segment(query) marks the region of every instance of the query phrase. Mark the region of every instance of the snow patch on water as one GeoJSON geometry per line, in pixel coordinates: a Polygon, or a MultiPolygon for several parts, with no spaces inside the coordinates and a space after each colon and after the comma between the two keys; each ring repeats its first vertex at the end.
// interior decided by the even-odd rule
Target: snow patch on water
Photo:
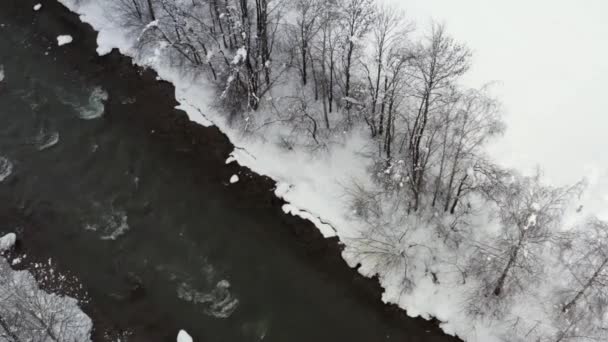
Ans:
{"type": "Polygon", "coordinates": [[[61,35],[57,37],[57,40],[58,46],[62,46],[68,44],[69,44],[74,41],[73,40],[72,36],[68,35],[61,35]]]}
{"type": "Polygon", "coordinates": [[[79,116],[81,119],[88,120],[99,118],[103,115],[105,108],[104,103],[108,98],[108,94],[102,87],[96,86],[98,87],[94,87],[89,97],[88,102],[85,106],[80,106],[76,109],[79,111],[79,116]]]}
{"type": "Polygon", "coordinates": [[[10,233],[0,237],[0,253],[1,253],[8,250],[14,246],[16,242],[16,236],[14,233],[10,233]]]}
{"type": "Polygon", "coordinates": [[[4,157],[0,156],[0,182],[2,182],[9,177],[12,173],[13,169],[13,165],[10,160],[4,157]]]}
{"type": "Polygon", "coordinates": [[[212,291],[207,293],[196,290],[189,284],[184,282],[179,285],[177,289],[178,298],[182,299],[182,300],[203,306],[203,310],[207,315],[218,318],[228,318],[236,309],[240,301],[230,293],[230,283],[226,280],[220,280],[212,291]]]}
{"type": "Polygon", "coordinates": [[[237,161],[236,160],[236,159],[231,153],[230,156],[226,159],[225,164],[229,164],[237,161]]]}
{"type": "Polygon", "coordinates": [[[184,330],[180,330],[177,336],[177,342],[193,342],[193,338],[184,330]]]}

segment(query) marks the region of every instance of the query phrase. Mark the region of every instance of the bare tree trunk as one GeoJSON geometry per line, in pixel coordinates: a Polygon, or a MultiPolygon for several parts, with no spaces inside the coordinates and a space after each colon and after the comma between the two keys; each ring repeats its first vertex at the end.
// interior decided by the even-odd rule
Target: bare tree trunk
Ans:
{"type": "Polygon", "coordinates": [[[523,243],[525,236],[525,229],[521,234],[518,244],[513,250],[508,261],[506,266],[503,271],[497,282],[497,284],[493,292],[494,296],[500,296],[502,292],[505,282],[509,272],[514,264],[518,256],[519,251],[523,245],[523,243]]]}
{"type": "Polygon", "coordinates": [[[562,308],[562,312],[566,312],[573,306],[574,306],[583,295],[592,285],[597,279],[603,270],[608,264],[608,258],[605,258],[601,265],[599,266],[591,277],[587,282],[578,292],[573,299],[569,302],[562,308]]]}
{"type": "Polygon", "coordinates": [[[454,162],[453,162],[449,180],[446,191],[446,198],[444,206],[444,211],[448,211],[449,206],[452,199],[452,189],[454,185],[454,181],[458,170],[458,164],[462,150],[462,139],[461,139],[458,146],[454,156],[454,162]]]}
{"type": "Polygon", "coordinates": [[[468,174],[465,174],[459,185],[457,192],[450,210],[450,214],[454,214],[458,203],[462,194],[462,192],[466,179],[468,178],[468,174]]]}
{"type": "Polygon", "coordinates": [[[246,52],[244,64],[247,70],[247,76],[246,85],[248,96],[248,106],[250,109],[257,110],[259,103],[257,91],[258,91],[258,83],[259,85],[257,66],[255,69],[252,62],[251,35],[251,22],[249,17],[248,2],[247,0],[240,0],[241,18],[243,27],[242,37],[243,35],[246,52]]]}
{"type": "MultiPolygon", "coordinates": [[[[228,38],[229,43],[229,47],[232,51],[234,49],[237,44],[237,42],[236,38],[233,33],[232,28],[232,20],[230,20],[230,22],[228,26],[228,33],[229,37],[228,38]]],[[[225,8],[229,8],[229,5],[228,0],[225,0],[225,8]]]]}
{"type": "Polygon", "coordinates": [[[150,16],[152,21],[156,20],[156,18],[152,2],[152,0],[147,0],[148,9],[149,13],[150,16]]]}
{"type": "Polygon", "coordinates": [[[330,125],[329,121],[327,103],[326,104],[327,98],[327,91],[328,93],[327,84],[327,73],[326,66],[327,44],[327,22],[323,32],[322,50],[321,54],[322,82],[322,93],[323,111],[326,129],[330,130],[330,125]]]}
{"type": "Polygon", "coordinates": [[[214,16],[214,23],[217,22],[222,37],[223,45],[224,43],[224,48],[228,48],[228,43],[227,45],[226,36],[223,27],[222,23],[222,19],[220,17],[219,9],[218,0],[212,0],[211,7],[212,5],[214,16]]]}
{"type": "Polygon", "coordinates": [[[384,93],[380,111],[379,125],[379,129],[378,133],[381,137],[384,133],[384,122],[385,108],[385,104],[387,100],[388,84],[388,79],[385,75],[384,89],[384,93]]]}
{"type": "Polygon", "coordinates": [[[304,22],[300,27],[300,34],[301,44],[300,48],[301,58],[301,71],[302,83],[303,85],[307,85],[307,59],[308,55],[307,52],[308,46],[308,42],[305,36],[304,27],[304,22]]]}
{"type": "Polygon", "coordinates": [[[323,108],[323,112],[326,129],[330,130],[330,125],[328,111],[327,104],[326,99],[327,101],[327,88],[326,81],[327,80],[323,79],[321,85],[322,83],[322,92],[323,96],[322,100],[323,108]]]}
{"type": "Polygon", "coordinates": [[[392,150],[392,142],[394,134],[394,120],[393,116],[394,96],[394,89],[393,89],[389,104],[388,112],[387,125],[386,133],[385,138],[385,148],[384,148],[386,155],[388,161],[393,157],[391,156],[392,150]]]}
{"type": "Polygon", "coordinates": [[[256,0],[257,26],[257,34],[259,54],[262,59],[261,63],[264,69],[264,73],[266,86],[270,86],[270,51],[268,41],[268,21],[267,4],[267,0],[256,0]]]}
{"type": "Polygon", "coordinates": [[[0,326],[12,340],[12,342],[21,342],[17,335],[11,330],[8,324],[4,318],[5,317],[0,316],[0,326]]]}
{"type": "MultiPolygon", "coordinates": [[[[207,63],[209,67],[213,77],[214,81],[218,80],[217,79],[217,75],[214,67],[211,61],[209,60],[208,59],[207,63]]],[[[199,42],[202,48],[205,55],[208,55],[208,51],[205,44],[203,42],[199,42]]]]}
{"type": "MultiPolygon", "coordinates": [[[[350,40],[347,55],[347,59],[345,69],[345,96],[346,98],[350,97],[351,77],[352,58],[354,50],[354,43],[350,40]]],[[[347,112],[347,121],[349,125],[351,124],[350,109],[350,101],[347,101],[345,105],[347,112]]]]}
{"type": "Polygon", "coordinates": [[[382,127],[383,124],[381,119],[379,126],[379,132],[375,129],[376,125],[376,109],[379,96],[379,92],[380,82],[382,70],[382,60],[383,56],[382,47],[379,49],[379,53],[377,61],[376,76],[374,90],[372,95],[371,118],[371,126],[373,127],[372,132],[372,138],[377,134],[381,135],[382,127]]]}
{"type": "Polygon", "coordinates": [[[318,101],[319,97],[318,88],[318,83],[317,72],[315,67],[314,60],[312,56],[312,54],[309,50],[309,57],[311,64],[311,68],[313,77],[314,85],[314,91],[315,101],[318,101]]]}
{"type": "Polygon", "coordinates": [[[334,77],[335,65],[333,51],[332,52],[330,58],[330,76],[329,97],[328,101],[329,107],[329,111],[331,114],[333,110],[334,94],[334,77]]]}
{"type": "Polygon", "coordinates": [[[414,211],[418,210],[420,195],[422,188],[422,180],[425,172],[423,168],[421,156],[421,143],[425,132],[428,119],[430,104],[430,90],[433,86],[433,82],[431,79],[428,84],[416,118],[413,126],[409,149],[410,151],[412,161],[412,179],[411,183],[413,187],[414,197],[414,205],[413,209],[414,211]]]}
{"type": "Polygon", "coordinates": [[[131,0],[134,8],[137,14],[137,18],[138,16],[139,20],[141,20],[143,19],[143,15],[142,11],[140,7],[140,5],[137,0],[131,0]]]}

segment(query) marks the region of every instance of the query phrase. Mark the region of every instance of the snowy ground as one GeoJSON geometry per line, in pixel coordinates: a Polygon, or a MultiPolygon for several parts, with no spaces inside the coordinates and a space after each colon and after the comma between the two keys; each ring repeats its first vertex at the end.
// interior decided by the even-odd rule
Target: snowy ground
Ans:
{"type": "MultiPolygon", "coordinates": [[[[237,147],[226,162],[236,162],[251,169],[260,174],[269,176],[277,182],[276,195],[289,202],[282,208],[285,212],[305,218],[313,222],[326,237],[337,236],[348,246],[363,226],[355,218],[344,190],[355,181],[364,184],[372,184],[367,169],[369,160],[360,153],[366,150],[367,142],[364,132],[354,132],[345,137],[343,142],[332,147],[329,151],[312,156],[306,152],[285,150],[270,138],[274,136],[265,131],[264,137],[253,135],[244,136],[240,130],[230,127],[222,115],[213,108],[211,101],[215,96],[209,85],[202,79],[192,80],[181,76],[179,72],[166,64],[158,54],[149,58],[135,59],[136,63],[154,68],[161,78],[174,84],[176,89],[175,97],[181,103],[178,107],[186,112],[191,120],[204,126],[215,125],[223,131],[237,147]]],[[[552,285],[546,280],[540,282],[536,288],[519,298],[510,315],[501,320],[489,321],[468,317],[464,312],[465,299],[474,284],[462,284],[461,274],[453,270],[465,256],[455,255],[425,229],[416,229],[408,237],[424,248],[412,253],[409,269],[411,281],[414,285],[411,291],[403,292],[402,276],[397,272],[386,271],[379,274],[380,281],[385,290],[382,301],[394,303],[405,309],[410,316],[437,317],[446,333],[455,334],[467,341],[489,342],[507,340],[516,340],[516,335],[525,340],[531,338],[530,332],[541,334],[545,331],[552,332],[545,295],[550,292],[552,285]],[[441,274],[441,279],[434,281],[430,274],[441,274]]],[[[108,12],[100,1],[59,0],[99,32],[97,53],[106,54],[116,47],[123,54],[134,57],[133,40],[121,29],[113,26],[107,16],[108,12]]],[[[378,260],[344,252],[345,261],[352,266],[360,264],[359,272],[370,277],[379,271],[378,260]]],[[[582,204],[586,208],[597,208],[598,199],[603,199],[600,192],[589,192],[576,205],[582,204]]],[[[495,228],[485,215],[479,215],[479,221],[471,224],[483,227],[489,237],[495,228]]],[[[565,220],[570,223],[580,220],[583,214],[575,213],[565,220]]],[[[590,182],[597,185],[603,181],[599,172],[590,182]]],[[[420,226],[423,222],[408,222],[410,226],[420,226]]],[[[549,280],[558,275],[548,274],[549,280]]]]}

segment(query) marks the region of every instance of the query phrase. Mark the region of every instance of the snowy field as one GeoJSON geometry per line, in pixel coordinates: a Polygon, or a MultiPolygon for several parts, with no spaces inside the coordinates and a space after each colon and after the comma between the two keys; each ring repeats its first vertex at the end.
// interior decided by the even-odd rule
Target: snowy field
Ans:
{"type": "MultiPolygon", "coordinates": [[[[429,229],[404,229],[390,233],[408,237],[409,245],[390,252],[401,257],[387,263],[386,259],[357,252],[360,234],[365,230],[364,223],[357,219],[346,191],[354,182],[373,188],[373,181],[368,171],[370,160],[364,157],[369,148],[366,132],[355,130],[344,136],[341,143],[332,145],[328,151],[313,155],[305,151],[290,151],[280,147],[275,138],[281,135],[280,129],[267,128],[262,134],[243,134],[241,130],[230,125],[222,114],[212,105],[216,94],[206,79],[184,77],[182,73],[164,60],[160,48],[156,54],[137,56],[134,48],[135,40],[124,29],[114,26],[108,18],[112,10],[104,7],[101,1],[59,0],[80,16],[82,21],[90,24],[99,32],[97,53],[104,55],[116,47],[122,53],[134,58],[135,63],[155,69],[161,78],[175,84],[178,109],[184,110],[192,121],[205,126],[214,125],[220,128],[236,147],[226,163],[237,162],[260,174],[269,176],[277,182],[275,193],[289,203],[282,209],[287,213],[311,220],[326,237],[337,236],[347,247],[343,257],[350,266],[360,265],[359,272],[367,276],[378,275],[385,292],[382,298],[384,302],[397,304],[411,316],[437,317],[444,331],[472,342],[517,341],[554,341],[566,324],[569,335],[558,339],[564,341],[585,340],[584,336],[576,336],[576,330],[570,328],[579,322],[568,318],[565,323],[555,318],[556,307],[565,303],[555,303],[555,293],[565,286],[567,272],[560,260],[553,262],[547,256],[543,274],[533,287],[515,295],[505,313],[491,318],[474,315],[466,308],[476,304],[474,290],[479,287],[479,279],[465,278],[464,261],[476,256],[474,249],[467,249],[467,253],[457,253],[429,229]]],[[[574,200],[566,206],[564,221],[568,228],[574,227],[592,214],[606,215],[596,210],[605,209],[607,183],[604,169],[592,167],[593,171],[588,180],[589,186],[583,196],[574,200]]],[[[468,224],[476,230],[476,242],[491,241],[498,233],[497,220],[482,210],[468,224]]],[[[425,227],[433,218],[421,217],[407,222],[386,222],[401,227],[425,227]]],[[[542,204],[530,203],[532,211],[523,224],[524,231],[536,225],[536,213],[542,204]]],[[[551,251],[542,249],[540,255],[545,258],[551,251]]],[[[236,174],[229,183],[238,181],[236,174]]],[[[586,323],[593,326],[596,322],[590,320],[586,323]]],[[[505,162],[517,165],[517,160],[505,162]]],[[[491,261],[491,256],[479,255],[491,261]]],[[[598,322],[606,319],[598,316],[598,322]]],[[[234,58],[240,58],[238,51],[234,58]]]]}

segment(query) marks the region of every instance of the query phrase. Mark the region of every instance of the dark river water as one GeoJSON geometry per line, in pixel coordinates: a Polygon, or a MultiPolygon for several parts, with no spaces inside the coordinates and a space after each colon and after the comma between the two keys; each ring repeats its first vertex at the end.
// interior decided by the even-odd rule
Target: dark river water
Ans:
{"type": "Polygon", "coordinates": [[[129,61],[115,53],[102,58],[94,54],[94,34],[53,1],[44,1],[41,12],[31,11],[34,2],[27,0],[1,0],[0,5],[0,64],[5,78],[0,84],[0,185],[0,233],[16,230],[22,239],[20,247],[34,259],[53,259],[58,268],[79,278],[91,299],[84,307],[96,324],[95,341],[118,331],[131,331],[130,341],[174,341],[178,330],[184,328],[199,342],[240,341],[453,341],[431,323],[407,318],[404,314],[381,303],[374,281],[361,278],[340,260],[335,241],[322,240],[309,223],[281,214],[280,201],[272,197],[272,182],[223,163],[231,149],[224,137],[213,128],[201,128],[187,122],[183,113],[174,110],[171,86],[154,80],[154,75],[131,66],[129,61]],[[57,47],[55,36],[70,33],[76,41],[68,46],[57,47]],[[227,185],[232,173],[241,173],[241,183],[227,185]]]}

